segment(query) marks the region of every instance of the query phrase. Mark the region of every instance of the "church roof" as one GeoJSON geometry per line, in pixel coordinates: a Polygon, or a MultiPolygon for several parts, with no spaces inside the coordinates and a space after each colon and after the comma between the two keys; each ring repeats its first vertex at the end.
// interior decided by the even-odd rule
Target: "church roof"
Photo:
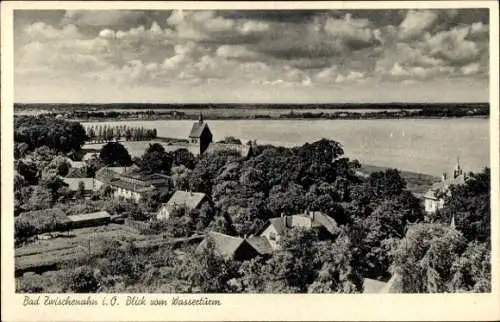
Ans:
{"type": "Polygon", "coordinates": [[[191,130],[189,136],[189,138],[199,138],[203,132],[205,128],[208,128],[208,124],[202,120],[200,121],[198,121],[194,122],[191,130]]]}

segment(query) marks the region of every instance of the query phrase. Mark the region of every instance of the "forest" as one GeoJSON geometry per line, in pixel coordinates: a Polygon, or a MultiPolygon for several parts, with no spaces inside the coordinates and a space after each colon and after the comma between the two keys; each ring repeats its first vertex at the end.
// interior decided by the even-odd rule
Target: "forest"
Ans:
{"type": "MultiPolygon", "coordinates": [[[[490,255],[490,169],[472,174],[464,186],[452,186],[452,194],[445,199],[445,206],[430,222],[423,212],[421,202],[407,189],[407,185],[397,168],[373,172],[366,178],[356,175],[360,163],[344,157],[344,147],[338,142],[324,139],[292,148],[258,145],[250,157],[242,157],[234,151],[220,151],[195,157],[186,150],[166,152],[160,144],[151,144],[142,157],[132,160],[143,173],[164,173],[172,179],[167,191],[152,193],[138,203],[113,198],[108,187],[95,191],[89,199],[73,198],[59,178],[68,170],[63,157],[69,149],[60,145],[42,146],[51,141],[25,139],[29,147],[16,156],[15,194],[16,198],[16,238],[21,240],[53,225],[53,221],[43,219],[44,209],[56,208],[68,215],[105,209],[113,215],[119,215],[144,224],[142,234],[175,237],[188,237],[196,233],[214,231],[236,236],[256,234],[270,218],[301,213],[305,210],[321,211],[339,223],[340,235],[333,240],[321,240],[313,230],[294,229],[281,241],[282,249],[267,257],[258,257],[240,262],[220,256],[211,244],[201,254],[195,252],[192,245],[143,251],[133,242],[120,241],[104,242],[102,255],[90,256],[59,269],[41,274],[28,274],[16,280],[17,290],[23,292],[173,292],[359,293],[363,291],[363,278],[386,281],[395,273],[402,277],[401,292],[415,293],[454,292],[488,292],[491,288],[490,255]],[[176,190],[188,190],[207,193],[211,202],[195,212],[177,211],[164,223],[151,216],[176,190]],[[39,210],[27,217],[22,212],[39,210]]],[[[98,158],[90,166],[95,170],[126,158],[126,149],[117,142],[105,144],[98,158]]]]}

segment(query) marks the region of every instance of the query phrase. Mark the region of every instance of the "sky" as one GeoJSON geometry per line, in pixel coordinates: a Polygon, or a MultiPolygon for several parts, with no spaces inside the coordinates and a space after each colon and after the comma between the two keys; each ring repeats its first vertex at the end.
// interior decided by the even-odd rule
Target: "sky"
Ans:
{"type": "Polygon", "coordinates": [[[132,10],[38,11],[18,10],[14,11],[14,96],[16,102],[73,103],[149,102],[164,103],[310,103],[403,102],[487,102],[489,89],[489,22],[487,9],[404,10],[231,10],[176,10],[146,11],[132,10]]]}

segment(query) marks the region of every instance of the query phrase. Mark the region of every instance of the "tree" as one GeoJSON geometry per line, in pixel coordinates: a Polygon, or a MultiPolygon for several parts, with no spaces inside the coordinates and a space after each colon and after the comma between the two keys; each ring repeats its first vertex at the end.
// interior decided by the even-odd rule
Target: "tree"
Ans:
{"type": "Polygon", "coordinates": [[[475,241],[468,244],[467,249],[462,254],[459,259],[454,262],[451,268],[452,277],[447,286],[449,292],[491,292],[491,263],[490,259],[491,249],[489,243],[479,243],[475,241]]]}
{"type": "Polygon", "coordinates": [[[161,172],[169,175],[172,165],[172,161],[169,155],[165,152],[164,147],[157,143],[156,143],[154,144],[150,144],[149,146],[138,163],[138,164],[142,171],[149,173],[161,172]]]}
{"type": "Polygon", "coordinates": [[[227,136],[224,138],[225,139],[220,141],[217,143],[232,144],[236,144],[240,145],[242,144],[241,140],[236,138],[232,136],[227,136]]]}
{"type": "Polygon", "coordinates": [[[14,141],[18,143],[26,143],[31,151],[39,147],[44,146],[66,153],[72,150],[80,150],[82,145],[86,142],[87,136],[83,127],[80,123],[46,117],[22,116],[16,116],[14,119],[14,141]]]}
{"type": "Polygon", "coordinates": [[[83,266],[75,268],[75,270],[69,273],[69,281],[68,285],[71,290],[76,293],[93,293],[97,292],[100,286],[99,281],[96,276],[96,272],[89,266],[83,266]]]}
{"type": "Polygon", "coordinates": [[[341,236],[332,244],[326,244],[322,250],[321,259],[322,265],[315,280],[308,288],[308,293],[355,293],[360,291],[362,287],[362,279],[354,267],[354,257],[352,253],[353,246],[347,236],[341,236]]]}
{"type": "Polygon", "coordinates": [[[171,176],[173,183],[174,186],[176,190],[188,190],[189,188],[189,178],[191,174],[191,170],[190,170],[183,165],[179,165],[181,166],[176,166],[172,167],[171,172],[171,176]]]}
{"type": "Polygon", "coordinates": [[[188,262],[186,266],[185,266],[188,283],[191,285],[191,289],[196,287],[203,293],[221,293],[231,291],[229,281],[237,275],[237,266],[229,259],[225,259],[215,251],[213,243],[209,241],[206,246],[199,254],[195,254],[193,260],[188,262]]]}
{"type": "Polygon", "coordinates": [[[31,210],[46,209],[50,208],[52,206],[53,198],[51,191],[45,187],[41,186],[35,186],[32,194],[25,206],[27,210],[31,210]]]}
{"type": "Polygon", "coordinates": [[[192,153],[188,150],[184,148],[181,148],[168,153],[173,163],[173,165],[178,166],[184,166],[187,168],[192,170],[195,166],[196,164],[196,160],[192,153]]]}
{"type": "Polygon", "coordinates": [[[448,285],[453,276],[452,266],[458,260],[466,247],[466,240],[460,232],[446,225],[436,224],[415,224],[409,228],[405,236],[401,241],[399,245],[393,252],[393,258],[394,258],[392,270],[394,274],[401,276],[403,292],[414,293],[429,293],[444,292],[448,291],[448,285]]]}
{"type": "Polygon", "coordinates": [[[85,195],[85,186],[83,182],[81,180],[78,184],[78,188],[75,194],[75,198],[78,199],[83,199],[85,195]]]}
{"type": "Polygon", "coordinates": [[[100,158],[106,166],[131,166],[132,162],[131,158],[126,148],[122,144],[115,142],[107,142],[101,149],[100,154],[100,158]]]}
{"type": "Polygon", "coordinates": [[[480,173],[471,174],[464,185],[459,185],[451,186],[450,196],[446,198],[444,208],[438,213],[436,221],[449,224],[454,216],[456,228],[462,232],[468,241],[476,240],[482,242],[490,241],[490,225],[491,220],[490,205],[490,169],[486,168],[480,173]]]}

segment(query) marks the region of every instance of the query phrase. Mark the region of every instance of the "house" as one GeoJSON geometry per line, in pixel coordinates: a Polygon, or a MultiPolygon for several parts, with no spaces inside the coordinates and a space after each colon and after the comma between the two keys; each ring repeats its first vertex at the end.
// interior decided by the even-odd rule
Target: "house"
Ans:
{"type": "Polygon", "coordinates": [[[107,169],[108,169],[119,174],[123,174],[127,172],[136,172],[140,169],[139,168],[137,165],[133,164],[132,166],[128,167],[107,167],[107,169]]]}
{"type": "MultiPolygon", "coordinates": [[[[194,155],[200,155],[206,153],[215,153],[213,152],[232,150],[236,151],[243,157],[248,157],[253,152],[252,145],[220,143],[216,143],[212,142],[213,137],[207,122],[203,118],[202,114],[200,114],[199,120],[193,123],[191,130],[188,136],[189,143],[179,148],[187,148],[194,155]]],[[[167,150],[171,150],[176,147],[173,146],[167,150]]]]}
{"type": "Polygon", "coordinates": [[[424,195],[424,207],[425,211],[429,216],[435,213],[440,209],[444,208],[444,199],[446,196],[450,196],[450,186],[455,185],[464,185],[467,179],[466,175],[461,168],[459,160],[457,160],[457,164],[453,171],[453,176],[448,178],[447,173],[443,173],[441,182],[435,183],[424,195]]]}
{"type": "Polygon", "coordinates": [[[68,187],[71,191],[76,192],[80,189],[80,183],[83,183],[84,191],[84,195],[89,195],[93,192],[98,190],[96,183],[94,179],[95,178],[69,178],[65,177],[67,178],[61,178],[63,182],[65,182],[68,186],[68,187]]]}
{"type": "Polygon", "coordinates": [[[203,119],[202,113],[200,115],[199,120],[193,123],[192,128],[188,136],[190,144],[199,146],[199,155],[203,154],[208,147],[212,142],[212,134],[209,128],[207,123],[203,119]]]}
{"type": "Polygon", "coordinates": [[[211,243],[215,252],[224,257],[239,261],[248,260],[257,256],[268,255],[272,252],[271,247],[265,243],[268,241],[264,238],[258,237],[244,238],[231,236],[216,232],[208,232],[205,238],[198,246],[195,251],[198,254],[203,252],[207,247],[209,243],[211,243]]]}
{"type": "Polygon", "coordinates": [[[170,213],[175,209],[181,207],[185,207],[188,212],[190,212],[196,209],[200,209],[203,204],[208,201],[206,194],[202,193],[186,191],[182,191],[178,190],[172,196],[167,203],[163,204],[160,208],[157,214],[157,219],[162,220],[166,220],[170,217],[170,213]]]}
{"type": "Polygon", "coordinates": [[[99,158],[99,153],[97,152],[88,152],[84,154],[82,158],[82,161],[87,163],[89,161],[93,159],[95,159],[99,158]]]}
{"type": "Polygon", "coordinates": [[[101,211],[97,212],[89,213],[86,214],[67,216],[70,221],[69,225],[72,229],[88,227],[93,227],[105,225],[109,224],[111,220],[111,215],[106,211],[101,211]]]}
{"type": "Polygon", "coordinates": [[[165,189],[170,185],[170,177],[162,174],[147,174],[131,170],[132,171],[126,171],[122,173],[118,173],[107,167],[106,167],[96,171],[96,182],[99,189],[102,185],[108,185],[114,189],[114,196],[117,198],[123,198],[137,202],[144,197],[144,195],[150,192],[165,189]]]}
{"type": "Polygon", "coordinates": [[[335,237],[339,234],[339,229],[336,221],[332,218],[320,212],[313,212],[309,211],[302,214],[287,216],[282,215],[281,217],[273,218],[269,219],[268,223],[259,231],[258,235],[266,238],[274,251],[280,249],[280,240],[286,235],[289,230],[296,228],[301,228],[309,230],[312,229],[317,229],[321,238],[323,239],[335,237]]]}

